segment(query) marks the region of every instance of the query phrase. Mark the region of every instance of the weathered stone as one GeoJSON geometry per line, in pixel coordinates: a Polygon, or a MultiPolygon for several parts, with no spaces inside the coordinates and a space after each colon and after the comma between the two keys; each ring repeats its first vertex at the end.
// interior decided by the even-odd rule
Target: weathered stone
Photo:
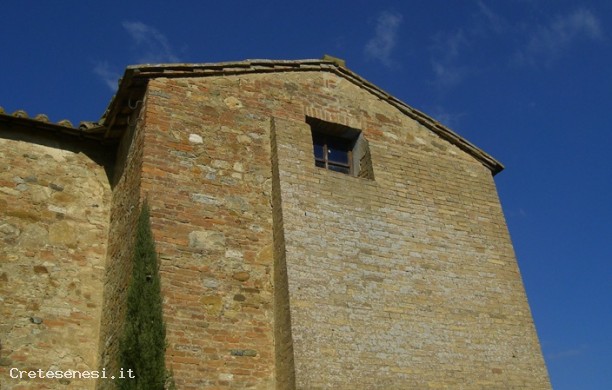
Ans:
{"type": "Polygon", "coordinates": [[[20,192],[15,189],[6,187],[0,187],[0,192],[11,196],[16,196],[14,197],[20,196],[20,192]]]}
{"type": "Polygon", "coordinates": [[[0,226],[0,233],[1,233],[6,236],[11,237],[15,237],[19,235],[20,234],[20,230],[15,226],[11,224],[7,223],[1,223],[0,226]]]}
{"type": "Polygon", "coordinates": [[[78,232],[76,228],[73,223],[66,221],[62,221],[51,224],[49,227],[49,243],[53,245],[65,245],[69,247],[76,247],[78,240],[78,232]]]}
{"type": "Polygon", "coordinates": [[[231,96],[224,99],[224,103],[226,104],[228,108],[233,109],[238,109],[243,107],[242,102],[241,104],[240,100],[233,96],[231,96]]]}
{"type": "Polygon", "coordinates": [[[254,357],[257,356],[257,351],[248,349],[232,349],[230,352],[231,356],[235,356],[254,357]]]}
{"type": "Polygon", "coordinates": [[[246,202],[244,198],[237,196],[229,196],[226,198],[226,202],[229,209],[238,211],[243,212],[248,211],[249,207],[248,203],[246,202]]]}
{"type": "Polygon", "coordinates": [[[45,266],[41,265],[36,265],[32,267],[34,268],[33,269],[34,273],[39,274],[47,274],[49,273],[47,268],[45,266]]]}
{"type": "Polygon", "coordinates": [[[221,311],[223,307],[222,304],[222,297],[215,295],[210,296],[203,296],[200,300],[201,303],[205,308],[207,312],[213,315],[218,315],[221,311]]]}
{"type": "Polygon", "coordinates": [[[31,222],[41,221],[41,217],[39,214],[26,210],[21,209],[17,209],[15,210],[11,210],[6,212],[7,215],[10,216],[25,220],[31,222]]]}
{"type": "Polygon", "coordinates": [[[223,203],[223,201],[219,199],[214,196],[203,194],[196,193],[191,195],[192,200],[195,202],[213,205],[219,205],[223,203]]]}
{"type": "Polygon", "coordinates": [[[220,283],[221,282],[214,278],[204,278],[202,282],[204,287],[211,289],[216,289],[219,287],[220,283]]]}
{"type": "Polygon", "coordinates": [[[209,231],[194,231],[189,234],[189,247],[196,249],[202,249],[220,251],[224,250],[226,240],[224,234],[219,232],[209,231]]]}
{"type": "Polygon", "coordinates": [[[240,250],[232,249],[227,249],[225,252],[225,256],[226,258],[237,259],[241,259],[243,258],[243,254],[240,250]]]}
{"type": "MultiPolygon", "coordinates": [[[[11,367],[22,369],[58,367],[85,370],[98,370],[97,357],[102,301],[104,267],[108,237],[108,226],[110,198],[110,183],[100,162],[105,160],[96,158],[97,162],[90,157],[107,153],[113,154],[112,150],[98,144],[91,149],[86,142],[55,137],[53,133],[32,128],[27,132],[19,132],[20,142],[14,139],[0,119],[0,242],[0,312],[1,356],[11,360],[11,367]],[[68,286],[76,278],[80,278],[90,291],[88,300],[68,286]],[[81,248],[73,234],[80,229],[88,233],[88,239],[81,248]],[[68,231],[57,224],[60,217],[75,228],[68,231]],[[3,183],[14,183],[13,191],[3,191],[3,183]],[[88,206],[93,203],[100,205],[94,210],[88,206]],[[4,170],[2,164],[6,164],[9,170],[4,170]],[[76,211],[68,216],[68,210],[76,211]]],[[[71,383],[75,388],[94,389],[96,380],[75,379],[71,383]]],[[[0,374],[0,388],[20,386],[18,382],[0,374]]],[[[28,386],[58,386],[58,382],[30,381],[28,386]]]]}
{"type": "Polygon", "coordinates": [[[6,367],[13,366],[14,363],[13,362],[11,359],[4,357],[0,357],[0,366],[6,367]]]}
{"type": "Polygon", "coordinates": [[[44,244],[48,242],[48,231],[42,226],[38,224],[34,223],[25,226],[19,238],[19,244],[28,247],[37,247],[44,244]]]}
{"type": "Polygon", "coordinates": [[[67,192],[57,192],[51,195],[51,197],[53,202],[58,204],[61,205],[73,204],[74,203],[76,198],[74,195],[66,193],[67,192]]]}
{"type": "Polygon", "coordinates": [[[51,189],[47,187],[36,186],[30,190],[32,199],[32,203],[37,204],[45,202],[49,199],[52,191],[51,189]]]}
{"type": "Polygon", "coordinates": [[[57,206],[55,205],[48,205],[47,209],[50,211],[60,214],[67,214],[68,210],[66,208],[57,206]]]}
{"type": "Polygon", "coordinates": [[[233,165],[233,169],[238,172],[244,172],[244,165],[242,163],[238,162],[237,162],[233,165]]]}
{"type": "Polygon", "coordinates": [[[200,135],[194,134],[190,134],[188,138],[190,143],[198,144],[202,144],[203,143],[203,139],[200,135]]]}
{"type": "Polygon", "coordinates": [[[256,262],[262,264],[269,264],[273,259],[274,253],[274,249],[272,245],[268,245],[264,247],[263,247],[257,255],[256,262]]]}
{"type": "Polygon", "coordinates": [[[233,299],[236,301],[241,302],[245,301],[246,299],[246,297],[244,295],[240,294],[236,294],[233,299]]]}
{"type": "Polygon", "coordinates": [[[55,191],[60,191],[60,192],[64,190],[64,187],[60,185],[53,183],[49,183],[49,188],[55,191]]]}
{"type": "Polygon", "coordinates": [[[232,275],[233,278],[237,280],[242,282],[246,281],[250,278],[250,274],[248,272],[240,271],[242,272],[237,272],[232,275]]]}

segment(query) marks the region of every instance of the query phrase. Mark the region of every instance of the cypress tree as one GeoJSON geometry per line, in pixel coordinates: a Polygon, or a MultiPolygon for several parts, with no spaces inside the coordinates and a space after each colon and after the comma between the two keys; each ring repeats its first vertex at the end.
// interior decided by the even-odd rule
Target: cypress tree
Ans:
{"type": "Polygon", "coordinates": [[[120,354],[120,359],[125,379],[119,379],[118,388],[122,390],[126,389],[159,390],[164,389],[166,374],[164,357],[166,344],[165,337],[165,325],[163,321],[159,268],[154,241],[151,229],[148,205],[145,201],[141,209],[137,226],[132,263],[132,274],[128,290],[127,309],[120,354]],[[128,378],[128,369],[131,369],[133,378],[128,378]]]}

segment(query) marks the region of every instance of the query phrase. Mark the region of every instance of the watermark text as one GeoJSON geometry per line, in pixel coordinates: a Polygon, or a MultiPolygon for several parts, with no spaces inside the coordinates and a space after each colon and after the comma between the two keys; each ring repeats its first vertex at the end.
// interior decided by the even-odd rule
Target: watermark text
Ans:
{"type": "Polygon", "coordinates": [[[35,370],[22,370],[13,367],[9,371],[10,378],[15,379],[95,379],[135,379],[134,371],[131,369],[120,369],[117,375],[108,375],[106,369],[98,370],[45,370],[41,369],[35,370]]]}

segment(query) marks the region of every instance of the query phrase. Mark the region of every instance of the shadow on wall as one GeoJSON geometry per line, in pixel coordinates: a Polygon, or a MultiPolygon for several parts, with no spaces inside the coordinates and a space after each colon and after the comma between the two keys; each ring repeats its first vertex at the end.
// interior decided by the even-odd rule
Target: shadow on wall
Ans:
{"type": "Polygon", "coordinates": [[[30,129],[26,127],[10,125],[10,128],[0,125],[0,138],[34,144],[75,153],[82,153],[87,156],[93,161],[104,168],[109,183],[112,183],[113,176],[116,157],[116,145],[112,144],[104,145],[97,141],[92,140],[80,139],[72,135],[60,134],[50,134],[47,132],[41,135],[40,131],[30,129]]]}

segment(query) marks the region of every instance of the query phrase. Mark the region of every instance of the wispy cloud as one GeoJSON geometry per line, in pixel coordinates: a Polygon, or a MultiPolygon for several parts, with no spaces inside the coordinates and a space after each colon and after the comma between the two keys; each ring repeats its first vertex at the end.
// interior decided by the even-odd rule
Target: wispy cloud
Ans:
{"type": "Polygon", "coordinates": [[[457,65],[449,63],[439,62],[435,60],[432,60],[432,68],[434,75],[434,83],[439,87],[451,87],[460,83],[461,83],[466,76],[468,72],[466,67],[457,66],[457,65]]]}
{"type": "Polygon", "coordinates": [[[364,50],[367,57],[371,59],[380,61],[386,66],[390,67],[394,65],[394,62],[391,57],[391,54],[397,43],[399,28],[402,22],[403,18],[401,14],[384,11],[379,16],[377,20],[374,36],[366,43],[364,50]]]}
{"type": "Polygon", "coordinates": [[[532,31],[524,47],[517,51],[515,58],[519,64],[526,64],[535,65],[541,63],[547,64],[556,59],[573,44],[579,40],[584,38],[592,40],[600,39],[602,36],[602,29],[599,19],[587,9],[578,9],[571,13],[566,15],[556,17],[553,21],[546,25],[540,25],[532,31]]]}
{"type": "Polygon", "coordinates": [[[98,76],[112,91],[116,90],[118,86],[118,79],[120,78],[120,74],[112,70],[108,62],[104,61],[96,64],[93,70],[94,74],[98,76]]]}
{"type": "MultiPolygon", "coordinates": [[[[141,22],[137,21],[125,21],[121,24],[128,34],[134,47],[133,51],[134,57],[127,60],[128,63],[161,63],[180,62],[180,59],[175,54],[173,49],[165,35],[156,29],[141,22]]],[[[113,91],[117,90],[120,73],[115,68],[119,69],[123,68],[124,64],[120,67],[111,66],[108,61],[98,61],[94,66],[93,73],[113,91]]]]}
{"type": "Polygon", "coordinates": [[[519,207],[518,209],[507,209],[505,210],[507,217],[512,218],[518,218],[516,219],[523,218],[527,218],[528,214],[523,208],[519,207]]]}
{"type": "Polygon", "coordinates": [[[174,53],[174,51],[165,35],[160,32],[156,29],[141,22],[137,21],[124,21],[122,25],[134,42],[139,55],[138,62],[147,63],[176,62],[180,62],[179,58],[174,53]]]}
{"type": "Polygon", "coordinates": [[[578,347],[564,350],[554,353],[547,354],[548,359],[553,360],[563,359],[576,357],[584,354],[588,351],[588,346],[583,344],[578,347]]]}
{"type": "Polygon", "coordinates": [[[453,33],[438,33],[433,39],[433,43],[430,48],[432,53],[431,62],[434,78],[433,83],[439,87],[450,87],[460,83],[464,79],[468,72],[465,66],[459,65],[458,60],[462,51],[469,46],[470,43],[463,30],[458,30],[453,33]]]}
{"type": "Polygon", "coordinates": [[[459,85],[468,78],[488,69],[497,69],[501,66],[532,65],[550,65],[573,46],[582,41],[594,41],[604,37],[601,23],[597,16],[587,9],[581,8],[552,18],[547,23],[525,26],[527,22],[511,23],[483,1],[478,1],[476,13],[469,24],[455,31],[441,31],[432,38],[430,62],[433,78],[432,83],[440,89],[446,89],[459,85]],[[507,48],[510,55],[504,64],[493,64],[491,59],[482,54],[503,47],[507,48]]]}
{"type": "Polygon", "coordinates": [[[458,126],[462,117],[466,115],[465,113],[453,113],[441,106],[434,106],[431,110],[432,117],[436,118],[439,122],[448,127],[453,128],[458,126]]]}
{"type": "Polygon", "coordinates": [[[478,2],[479,14],[479,18],[485,21],[484,25],[490,30],[498,34],[504,32],[507,28],[507,23],[505,19],[495,12],[485,4],[481,1],[478,2]]]}
{"type": "Polygon", "coordinates": [[[431,53],[430,61],[433,74],[433,84],[441,89],[447,89],[461,84],[465,79],[479,73],[482,69],[492,66],[486,60],[479,60],[483,53],[491,49],[486,49],[493,41],[497,42],[504,38],[511,29],[508,21],[484,2],[479,0],[475,4],[476,8],[471,18],[466,19],[466,23],[460,28],[453,31],[441,31],[433,36],[432,43],[429,48],[431,53]]]}
{"type": "Polygon", "coordinates": [[[469,45],[469,42],[463,30],[459,29],[453,33],[445,34],[438,33],[434,38],[433,49],[437,51],[447,60],[451,60],[456,58],[460,53],[463,48],[469,45]]]}

